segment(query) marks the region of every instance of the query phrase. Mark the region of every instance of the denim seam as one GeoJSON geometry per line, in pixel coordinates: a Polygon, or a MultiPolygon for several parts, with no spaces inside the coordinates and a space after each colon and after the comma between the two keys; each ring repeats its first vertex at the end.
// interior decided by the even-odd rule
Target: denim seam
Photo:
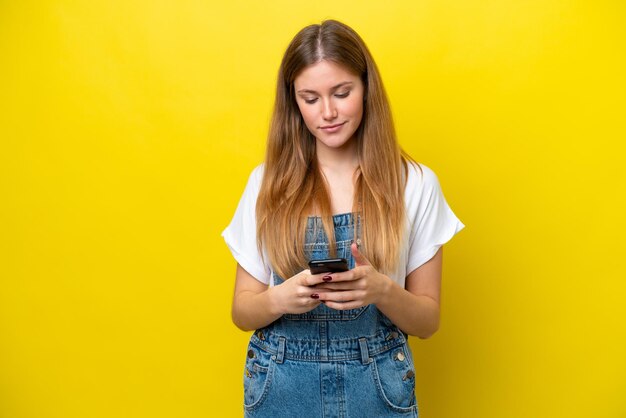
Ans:
{"type": "MultiPolygon", "coordinates": [[[[322,248],[324,249],[329,247],[329,244],[326,242],[316,242],[314,243],[308,243],[304,244],[306,249],[307,248],[322,248]]],[[[348,247],[348,244],[351,244],[353,240],[351,239],[347,239],[349,240],[344,240],[336,241],[336,245],[339,246],[348,247]]]]}
{"type": "Polygon", "coordinates": [[[345,399],[344,394],[345,396],[344,379],[344,370],[342,370],[343,367],[340,363],[335,365],[336,374],[337,390],[339,394],[339,417],[345,417],[345,399]]]}
{"type": "Polygon", "coordinates": [[[336,314],[332,313],[328,314],[311,314],[307,313],[303,314],[284,314],[283,317],[288,320],[295,321],[325,321],[329,320],[336,321],[350,321],[355,320],[361,316],[367,309],[370,306],[368,305],[362,307],[349,310],[346,310],[351,314],[336,314]]]}
{"type": "MultiPolygon", "coordinates": [[[[353,341],[357,342],[359,338],[363,337],[369,339],[380,338],[384,339],[388,335],[386,331],[389,331],[382,329],[373,334],[361,335],[359,337],[337,338],[333,338],[329,340],[331,343],[342,342],[348,342],[353,341]]],[[[316,342],[321,341],[317,338],[308,338],[301,337],[294,339],[290,339],[293,340],[305,342],[316,342]]],[[[405,338],[401,338],[402,334],[399,333],[397,338],[394,338],[393,341],[397,341],[402,343],[407,341],[405,338]]],[[[253,334],[252,336],[255,340],[255,345],[261,344],[268,345],[260,340],[259,340],[257,336],[253,334]]],[[[271,333],[267,333],[267,335],[273,335],[277,339],[283,335],[271,333]]]]}
{"type": "MultiPolygon", "coordinates": [[[[345,356],[333,356],[329,357],[325,360],[321,360],[321,356],[316,356],[296,355],[290,354],[286,349],[284,356],[284,360],[301,361],[333,362],[340,361],[344,361],[361,360],[361,353],[357,353],[345,356]]],[[[385,344],[375,349],[369,349],[370,357],[372,357],[379,355],[400,346],[406,343],[403,341],[396,341],[396,342],[385,344]]],[[[264,343],[254,343],[261,349],[273,355],[278,355],[278,350],[264,343]]]]}

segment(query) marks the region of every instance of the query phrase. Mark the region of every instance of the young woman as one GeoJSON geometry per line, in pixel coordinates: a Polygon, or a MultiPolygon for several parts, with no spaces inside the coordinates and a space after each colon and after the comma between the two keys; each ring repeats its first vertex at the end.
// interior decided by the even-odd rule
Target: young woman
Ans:
{"type": "Polygon", "coordinates": [[[355,31],[340,22],[329,20],[303,28],[288,45],[279,70],[275,106],[268,141],[265,162],[253,170],[231,223],[222,234],[238,264],[232,311],[233,322],[242,330],[254,330],[249,343],[244,374],[244,409],[246,417],[363,417],[418,416],[412,353],[407,343],[408,334],[428,339],[438,328],[443,244],[464,227],[447,204],[434,171],[413,161],[398,146],[386,94],[376,66],[364,42],[355,31]],[[311,274],[307,262],[331,257],[348,259],[348,272],[311,274]]]}

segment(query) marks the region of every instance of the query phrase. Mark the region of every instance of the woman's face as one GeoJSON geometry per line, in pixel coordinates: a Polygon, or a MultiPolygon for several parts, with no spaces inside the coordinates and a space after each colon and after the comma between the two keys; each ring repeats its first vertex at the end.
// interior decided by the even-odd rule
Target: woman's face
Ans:
{"type": "Polygon", "coordinates": [[[363,104],[364,86],[359,76],[351,72],[344,67],[329,61],[324,60],[305,68],[295,79],[294,84],[297,104],[307,127],[317,140],[317,146],[337,149],[349,146],[354,142],[354,135],[361,122],[363,114],[363,104]]]}

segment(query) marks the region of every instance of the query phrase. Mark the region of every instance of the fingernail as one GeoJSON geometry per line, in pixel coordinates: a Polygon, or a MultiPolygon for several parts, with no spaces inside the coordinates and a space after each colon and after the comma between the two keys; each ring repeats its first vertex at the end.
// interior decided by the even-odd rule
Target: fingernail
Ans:
{"type": "Polygon", "coordinates": [[[322,277],[323,281],[328,282],[332,280],[332,277],[328,275],[326,276],[324,276],[322,277]]]}
{"type": "Polygon", "coordinates": [[[314,299],[318,299],[319,297],[319,295],[315,293],[313,295],[312,293],[310,297],[314,299]]]}

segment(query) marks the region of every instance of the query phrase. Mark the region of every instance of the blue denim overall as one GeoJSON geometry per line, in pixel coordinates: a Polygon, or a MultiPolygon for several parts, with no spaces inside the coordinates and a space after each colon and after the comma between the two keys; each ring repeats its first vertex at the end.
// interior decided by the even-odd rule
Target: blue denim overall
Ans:
{"type": "MultiPolygon", "coordinates": [[[[335,310],[322,304],[305,314],[286,314],[269,325],[254,332],[249,342],[244,373],[244,405],[245,417],[269,417],[273,418],[292,417],[356,418],[373,417],[418,417],[418,408],[415,396],[415,375],[411,351],[404,333],[373,305],[347,310],[335,310]]],[[[329,257],[329,245],[319,217],[308,217],[304,250],[309,259],[320,259],[329,257]]],[[[352,213],[333,215],[338,257],[347,258],[350,268],[355,267],[350,248],[353,238],[352,213]]],[[[274,284],[280,284],[284,280],[274,272],[274,284]]]]}

